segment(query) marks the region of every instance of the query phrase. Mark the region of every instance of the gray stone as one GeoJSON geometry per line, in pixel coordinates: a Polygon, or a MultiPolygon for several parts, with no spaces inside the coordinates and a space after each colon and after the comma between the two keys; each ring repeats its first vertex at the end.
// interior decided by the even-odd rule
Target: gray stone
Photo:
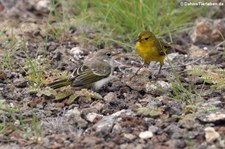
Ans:
{"type": "Polygon", "coordinates": [[[198,118],[199,120],[205,123],[215,123],[224,122],[225,120],[225,113],[223,112],[224,113],[220,112],[213,112],[215,113],[211,113],[206,115],[199,115],[198,118]]]}
{"type": "Polygon", "coordinates": [[[76,125],[77,127],[84,128],[87,126],[88,122],[81,117],[81,114],[77,107],[75,107],[75,108],[68,111],[67,112],[65,115],[67,118],[70,123],[71,121],[71,123],[76,125]]]}
{"type": "Polygon", "coordinates": [[[19,88],[23,88],[27,86],[27,82],[24,78],[20,77],[22,78],[14,79],[14,81],[13,82],[15,86],[19,88]]]}
{"type": "Polygon", "coordinates": [[[150,93],[154,95],[160,95],[164,93],[166,91],[170,90],[171,88],[171,84],[167,82],[160,80],[159,79],[156,83],[150,82],[146,83],[145,87],[145,91],[148,93],[150,93]]]}
{"type": "Polygon", "coordinates": [[[108,92],[110,93],[106,94],[106,97],[105,95],[103,99],[105,100],[103,101],[110,102],[115,99],[116,99],[117,96],[116,95],[114,92],[108,92]]]}
{"type": "Polygon", "coordinates": [[[111,116],[105,116],[92,127],[96,130],[96,135],[103,137],[111,132],[112,129],[114,124],[115,124],[115,118],[116,120],[115,116],[109,115],[111,116]]]}
{"type": "Polygon", "coordinates": [[[186,142],[185,144],[184,140],[176,139],[169,141],[170,142],[169,145],[170,148],[182,149],[186,147],[186,142]]]}
{"type": "Polygon", "coordinates": [[[158,132],[159,128],[155,126],[151,125],[153,126],[149,126],[148,130],[155,134],[156,133],[158,132]]]}

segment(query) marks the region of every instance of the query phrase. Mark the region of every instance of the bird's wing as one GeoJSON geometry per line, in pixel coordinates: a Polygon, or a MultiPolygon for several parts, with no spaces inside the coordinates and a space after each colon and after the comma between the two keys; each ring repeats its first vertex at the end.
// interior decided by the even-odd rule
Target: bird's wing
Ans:
{"type": "MultiPolygon", "coordinates": [[[[101,62],[97,68],[96,68],[84,65],[74,70],[73,75],[73,76],[68,80],[73,82],[72,85],[74,87],[78,87],[91,85],[91,84],[96,82],[104,78],[108,77],[111,72],[112,71],[104,71],[107,69],[103,69],[102,63],[101,62]]],[[[111,68],[110,65],[109,68],[111,68]]]]}
{"type": "Polygon", "coordinates": [[[160,40],[159,39],[158,46],[160,50],[160,55],[166,55],[168,52],[169,51],[172,49],[172,46],[168,43],[164,41],[160,40]]]}

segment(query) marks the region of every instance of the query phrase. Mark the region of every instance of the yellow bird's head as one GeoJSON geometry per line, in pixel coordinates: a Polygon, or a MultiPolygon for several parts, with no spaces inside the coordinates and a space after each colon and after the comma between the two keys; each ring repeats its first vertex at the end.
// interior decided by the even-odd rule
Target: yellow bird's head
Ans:
{"type": "Polygon", "coordinates": [[[149,43],[147,42],[156,40],[156,38],[154,34],[152,32],[148,31],[143,31],[145,32],[142,32],[139,34],[137,40],[136,38],[136,42],[139,42],[144,44],[145,43],[149,43]]]}

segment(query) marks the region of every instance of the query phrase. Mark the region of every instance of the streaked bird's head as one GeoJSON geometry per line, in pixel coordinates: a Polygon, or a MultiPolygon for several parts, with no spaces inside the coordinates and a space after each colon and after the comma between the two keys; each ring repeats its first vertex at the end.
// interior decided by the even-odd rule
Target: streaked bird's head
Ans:
{"type": "Polygon", "coordinates": [[[119,53],[116,53],[111,50],[101,49],[103,50],[100,50],[95,53],[94,53],[92,58],[105,61],[111,61],[113,57],[119,55],[119,53]]]}

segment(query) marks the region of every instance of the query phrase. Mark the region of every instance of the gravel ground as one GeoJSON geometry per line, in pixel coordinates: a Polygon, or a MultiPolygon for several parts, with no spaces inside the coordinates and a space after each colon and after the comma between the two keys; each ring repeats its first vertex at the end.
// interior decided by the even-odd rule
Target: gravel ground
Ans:
{"type": "Polygon", "coordinates": [[[106,48],[104,44],[94,45],[78,38],[82,32],[86,33],[87,37],[94,38],[95,30],[83,25],[74,26],[64,33],[60,41],[52,37],[46,37],[47,24],[42,22],[49,10],[48,4],[43,0],[23,0],[19,1],[11,0],[2,0],[0,16],[1,22],[0,64],[5,68],[0,70],[0,148],[99,148],[154,148],[158,149],[185,148],[225,148],[225,142],[224,138],[225,130],[224,124],[225,120],[224,102],[225,98],[225,89],[213,87],[213,83],[204,82],[203,80],[187,71],[197,66],[201,66],[202,70],[207,70],[207,65],[211,65],[217,68],[224,69],[225,65],[223,46],[220,34],[225,37],[225,19],[197,19],[193,28],[174,37],[174,51],[167,56],[167,60],[159,77],[154,79],[160,65],[154,63],[141,69],[139,73],[131,80],[129,79],[141,65],[141,59],[133,53],[128,52],[118,45],[114,45],[106,48]],[[84,59],[93,52],[104,48],[111,49],[118,52],[124,53],[124,56],[118,57],[115,61],[114,79],[97,92],[86,90],[75,91],[69,87],[54,91],[44,85],[58,78],[67,76],[77,67],[81,65],[84,59]],[[171,61],[176,72],[174,73],[168,62],[171,61]],[[32,64],[35,64],[35,76],[32,64]],[[38,74],[43,78],[38,80],[38,74]],[[45,38],[49,38],[47,44],[45,38]]]}

